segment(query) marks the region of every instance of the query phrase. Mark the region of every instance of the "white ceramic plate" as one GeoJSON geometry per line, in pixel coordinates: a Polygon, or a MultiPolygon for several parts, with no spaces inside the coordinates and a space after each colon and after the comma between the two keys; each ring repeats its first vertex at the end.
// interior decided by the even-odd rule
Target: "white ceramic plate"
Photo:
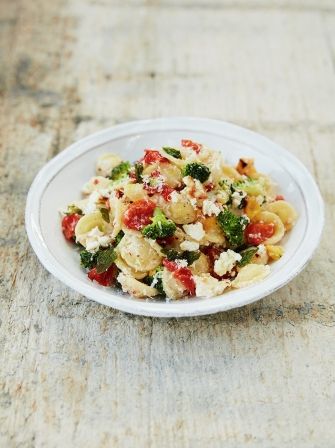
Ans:
{"type": "Polygon", "coordinates": [[[151,316],[170,317],[188,316],[209,314],[234,308],[253,302],[271,293],[286,284],[303,269],[319,242],[323,226],[324,206],[317,185],[303,164],[288,152],[266,138],[253,132],[228,123],[213,120],[197,118],[168,118],[131,122],[113,127],[84,138],[63,151],[43,167],[36,177],[29,191],[26,208],[26,227],[30,242],[39,259],[48,271],[68,286],[89,298],[103,304],[131,313],[151,316]],[[90,281],[80,266],[78,254],[62,235],[58,210],[74,199],[79,199],[81,187],[94,173],[95,162],[98,156],[107,151],[119,153],[124,159],[133,161],[139,158],[144,148],[178,145],[183,137],[202,142],[211,148],[222,150],[228,163],[235,164],[240,157],[255,157],[258,170],[271,176],[278,184],[280,193],[297,209],[299,216],[297,223],[284,239],[285,254],[281,259],[271,265],[271,274],[263,281],[246,288],[227,292],[220,296],[212,298],[197,298],[169,302],[150,300],[136,299],[109,288],[105,288],[90,281]]]}

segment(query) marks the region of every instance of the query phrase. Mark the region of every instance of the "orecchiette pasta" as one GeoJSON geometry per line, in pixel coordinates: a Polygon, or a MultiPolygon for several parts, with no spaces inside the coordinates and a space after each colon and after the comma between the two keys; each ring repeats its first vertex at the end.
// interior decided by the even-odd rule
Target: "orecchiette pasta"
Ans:
{"type": "Polygon", "coordinates": [[[235,279],[231,284],[235,288],[240,288],[245,287],[262,280],[269,275],[270,271],[270,267],[268,265],[256,264],[248,264],[240,269],[235,279]]]}
{"type": "Polygon", "coordinates": [[[158,290],[155,288],[147,285],[141,282],[129,275],[122,273],[120,273],[117,278],[118,281],[122,287],[123,291],[127,292],[135,297],[139,298],[148,297],[153,297],[158,294],[158,290]]]}
{"type": "Polygon", "coordinates": [[[290,230],[296,222],[297,218],[297,214],[293,206],[286,201],[282,200],[279,200],[274,202],[266,204],[262,208],[266,211],[273,213],[279,216],[286,230],[290,230]]]}
{"type": "Polygon", "coordinates": [[[86,269],[88,278],[103,286],[119,288],[137,298],[164,297],[176,300],[191,296],[210,297],[223,294],[226,290],[245,287],[266,277],[270,271],[269,264],[283,256],[285,248],[277,245],[296,222],[297,214],[293,206],[281,196],[276,196],[271,178],[257,171],[253,159],[240,159],[235,167],[226,163],[221,154],[201,144],[184,138],[177,147],[166,146],[156,149],[145,149],[142,157],[134,163],[122,160],[118,155],[109,153],[101,155],[96,164],[96,171],[82,189],[84,199],[70,203],[62,213],[62,230],[66,239],[78,245],[81,266],[86,269]]]}
{"type": "Polygon", "coordinates": [[[134,232],[127,232],[119,244],[117,249],[120,255],[125,262],[131,267],[135,270],[144,272],[149,271],[155,268],[160,265],[161,261],[161,257],[156,250],[152,248],[149,242],[141,235],[134,232]]]}

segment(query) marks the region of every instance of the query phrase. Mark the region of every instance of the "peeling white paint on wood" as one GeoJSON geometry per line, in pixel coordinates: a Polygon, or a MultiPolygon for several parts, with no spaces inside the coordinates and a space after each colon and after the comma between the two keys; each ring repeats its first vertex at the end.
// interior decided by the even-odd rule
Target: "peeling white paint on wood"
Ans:
{"type": "Polygon", "coordinates": [[[333,224],[335,220],[334,182],[335,94],[335,5],[331,0],[254,0],[220,1],[68,0],[42,1],[3,0],[0,5],[1,74],[0,229],[0,447],[53,447],[223,447],[331,447],[335,442],[334,330],[335,321],[333,224]],[[88,301],[59,283],[40,266],[26,239],[23,219],[26,193],[35,174],[46,161],[74,140],[96,130],[126,120],[172,115],[199,115],[228,120],[263,133],[294,152],[316,176],[326,202],[326,228],[320,249],[304,272],[284,288],[256,304],[210,317],[162,320],[129,316],[88,301]]]}

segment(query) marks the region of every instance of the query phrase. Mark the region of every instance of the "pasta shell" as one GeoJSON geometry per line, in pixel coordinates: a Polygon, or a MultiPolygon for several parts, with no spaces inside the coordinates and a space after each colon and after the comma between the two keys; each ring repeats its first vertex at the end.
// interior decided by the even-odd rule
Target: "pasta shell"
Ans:
{"type": "Polygon", "coordinates": [[[138,298],[151,297],[158,295],[158,290],[141,282],[129,275],[122,273],[120,273],[117,278],[118,281],[121,285],[123,291],[128,293],[138,298]]]}
{"type": "Polygon", "coordinates": [[[116,266],[125,274],[129,275],[137,279],[143,279],[147,274],[147,272],[145,272],[137,271],[130,267],[122,258],[118,257],[115,261],[116,266]]]}
{"type": "Polygon", "coordinates": [[[101,214],[98,210],[97,212],[91,213],[83,216],[78,222],[75,229],[75,235],[77,240],[80,241],[82,237],[95,227],[98,227],[100,231],[105,232],[106,230],[106,223],[103,219],[101,214]]]}
{"type": "Polygon", "coordinates": [[[132,268],[137,271],[145,272],[154,269],[160,265],[161,261],[161,257],[157,252],[142,235],[138,232],[127,232],[122,239],[118,246],[118,251],[123,260],[132,268]]]}
{"type": "Polygon", "coordinates": [[[285,229],[283,224],[280,218],[275,214],[267,211],[263,211],[256,215],[252,222],[259,222],[261,221],[265,223],[273,223],[275,226],[275,230],[273,236],[269,238],[264,241],[264,244],[270,244],[272,245],[278,243],[283,237],[285,233],[285,229]]]}
{"type": "Polygon", "coordinates": [[[165,268],[164,268],[162,276],[162,283],[164,291],[169,299],[179,299],[185,296],[185,289],[184,287],[179,280],[174,277],[172,273],[165,268]]]}
{"type": "Polygon", "coordinates": [[[284,225],[286,230],[288,230],[292,228],[296,221],[298,216],[294,208],[291,204],[284,200],[279,200],[265,205],[261,208],[267,211],[274,213],[279,216],[284,225]]]}
{"type": "Polygon", "coordinates": [[[191,223],[195,221],[197,217],[196,211],[189,200],[185,197],[183,195],[179,195],[178,201],[175,203],[171,202],[167,205],[165,209],[167,216],[171,219],[177,224],[187,224],[191,223]]]}
{"type": "Polygon", "coordinates": [[[241,288],[245,287],[262,280],[270,273],[270,268],[268,265],[256,264],[248,264],[240,269],[240,270],[234,281],[230,284],[235,288],[241,288]]]}

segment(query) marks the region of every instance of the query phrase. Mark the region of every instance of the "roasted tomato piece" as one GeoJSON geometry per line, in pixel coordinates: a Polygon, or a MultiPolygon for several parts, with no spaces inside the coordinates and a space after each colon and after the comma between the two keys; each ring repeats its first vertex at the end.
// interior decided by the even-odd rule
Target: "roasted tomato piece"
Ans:
{"type": "Polygon", "coordinates": [[[157,162],[160,163],[170,163],[169,160],[160,154],[159,151],[155,150],[146,149],[144,152],[145,152],[144,158],[140,160],[147,164],[152,164],[157,162]]]}
{"type": "Polygon", "coordinates": [[[72,214],[70,215],[66,215],[62,220],[62,231],[66,239],[70,241],[74,239],[75,233],[75,229],[76,225],[80,219],[82,217],[78,214],[72,214]]]}
{"type": "Polygon", "coordinates": [[[185,267],[179,267],[175,262],[164,259],[163,261],[163,265],[171,272],[176,279],[180,281],[187,291],[189,295],[195,295],[195,291],[196,287],[191,270],[189,268],[185,267]]]}
{"type": "Polygon", "coordinates": [[[285,200],[284,196],[282,195],[278,195],[275,197],[275,201],[284,200],[285,200]]]}
{"type": "Polygon", "coordinates": [[[165,201],[169,202],[171,199],[171,194],[174,190],[174,189],[167,185],[163,185],[162,189],[161,190],[161,194],[163,197],[165,201]]]}
{"type": "Polygon", "coordinates": [[[145,226],[151,223],[151,218],[156,207],[155,203],[147,199],[142,199],[132,203],[125,212],[123,220],[125,225],[129,228],[135,230],[141,230],[145,226]]]}
{"type": "Polygon", "coordinates": [[[96,268],[91,269],[88,273],[88,277],[91,281],[95,280],[98,283],[103,286],[111,286],[115,281],[117,270],[116,266],[113,263],[105,272],[101,273],[97,273],[97,272],[96,268]]]}
{"type": "Polygon", "coordinates": [[[266,223],[259,221],[260,222],[251,223],[246,227],[245,232],[245,238],[248,244],[254,245],[258,245],[260,244],[273,235],[275,231],[275,227],[274,223],[266,223]]]}
{"type": "Polygon", "coordinates": [[[191,141],[193,140],[184,139],[182,140],[181,141],[181,145],[184,147],[188,147],[192,149],[198,154],[200,151],[202,147],[202,145],[198,143],[191,141]]]}

